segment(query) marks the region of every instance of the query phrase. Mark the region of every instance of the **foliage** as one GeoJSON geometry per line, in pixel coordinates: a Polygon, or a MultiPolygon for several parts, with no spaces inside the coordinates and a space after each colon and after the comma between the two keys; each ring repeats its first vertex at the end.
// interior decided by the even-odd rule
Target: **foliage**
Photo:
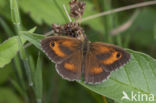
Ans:
{"type": "MultiPolygon", "coordinates": [[[[123,91],[130,95],[132,91],[135,93],[143,93],[149,95],[152,93],[156,100],[156,68],[156,60],[154,59],[156,50],[156,41],[155,37],[156,33],[155,31],[156,25],[155,18],[156,16],[155,7],[151,6],[149,7],[141,8],[138,15],[132,24],[128,29],[123,32],[119,33],[115,36],[108,35],[115,28],[121,25],[129,20],[135,10],[131,10],[100,17],[86,21],[82,22],[82,26],[84,30],[90,41],[98,41],[114,43],[123,47],[130,48],[126,50],[131,54],[131,58],[130,62],[116,71],[112,72],[110,78],[102,83],[96,85],[92,85],[86,84],[82,81],[77,83],[64,80],[56,73],[55,69],[55,65],[48,60],[46,56],[42,53],[40,45],[40,40],[47,36],[41,34],[48,34],[46,33],[52,29],[49,29],[51,24],[65,24],[69,21],[64,11],[63,5],[64,3],[69,12],[69,7],[68,2],[71,0],[9,0],[0,0],[0,103],[5,103],[3,102],[12,103],[58,103],[73,103],[73,101],[76,103],[82,102],[91,103],[115,103],[120,102],[127,103],[131,103],[134,101],[122,100],[121,99],[123,95],[123,91]],[[33,26],[37,26],[37,28],[32,28],[33,26]]],[[[122,0],[116,1],[86,0],[86,7],[83,18],[100,12],[109,10],[115,8],[121,7],[123,5],[133,4],[134,3],[122,0]]],[[[142,103],[146,103],[146,101],[142,101],[142,103]]]]}

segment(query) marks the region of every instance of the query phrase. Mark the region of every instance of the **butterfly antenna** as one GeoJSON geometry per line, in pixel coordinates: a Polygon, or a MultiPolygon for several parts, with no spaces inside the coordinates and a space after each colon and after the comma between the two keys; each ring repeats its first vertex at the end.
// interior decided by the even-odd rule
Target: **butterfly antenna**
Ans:
{"type": "Polygon", "coordinates": [[[72,22],[72,21],[67,10],[65,5],[63,3],[63,7],[66,14],[70,22],[72,22]]]}

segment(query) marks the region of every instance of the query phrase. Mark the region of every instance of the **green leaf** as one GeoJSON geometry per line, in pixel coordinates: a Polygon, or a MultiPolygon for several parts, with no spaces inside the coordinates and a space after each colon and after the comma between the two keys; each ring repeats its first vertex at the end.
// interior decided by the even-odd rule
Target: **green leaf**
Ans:
{"type": "Polygon", "coordinates": [[[8,36],[8,37],[13,36],[13,32],[9,26],[4,19],[0,17],[0,24],[3,28],[8,36]]]}
{"type": "MultiPolygon", "coordinates": [[[[156,41],[153,37],[154,33],[154,30],[153,29],[156,23],[155,17],[156,17],[155,9],[145,8],[147,9],[142,9],[142,10],[139,14],[134,23],[133,26],[132,25],[126,33],[128,33],[131,37],[133,41],[132,41],[136,46],[137,44],[139,48],[141,46],[148,47],[150,45],[156,47],[156,41]],[[141,36],[141,41],[140,39],[141,36]]],[[[123,36],[125,33],[126,32],[123,32],[123,36]]]]}
{"type": "Polygon", "coordinates": [[[38,57],[36,69],[34,75],[34,89],[37,100],[37,103],[42,103],[42,87],[43,89],[42,84],[43,84],[42,79],[42,64],[40,56],[40,53],[38,57]]]}
{"type": "Polygon", "coordinates": [[[0,103],[22,103],[22,102],[18,97],[11,89],[7,88],[0,88],[0,103]]]}
{"type": "Polygon", "coordinates": [[[25,97],[23,98],[27,98],[26,92],[24,91],[18,83],[18,82],[12,79],[11,82],[14,87],[16,90],[17,91],[23,96],[25,97]]]}
{"type": "Polygon", "coordinates": [[[68,2],[71,0],[43,0],[45,1],[41,0],[20,0],[19,2],[20,6],[24,12],[28,13],[29,12],[31,17],[36,23],[41,24],[45,22],[47,24],[51,25],[53,23],[60,24],[64,24],[67,20],[68,22],[68,20],[63,8],[63,4],[68,5],[68,2]]]}
{"type": "Polygon", "coordinates": [[[10,7],[8,6],[9,2],[9,0],[0,0],[0,10],[1,16],[5,17],[6,19],[11,20],[10,13],[10,7]]]}
{"type": "Polygon", "coordinates": [[[37,27],[36,26],[34,27],[28,31],[31,33],[34,33],[36,31],[37,27]]]}
{"type": "Polygon", "coordinates": [[[156,39],[156,22],[154,25],[153,32],[154,30],[153,37],[155,41],[156,39]]]}
{"type": "Polygon", "coordinates": [[[12,73],[13,69],[12,70],[12,65],[8,65],[6,66],[2,69],[0,71],[0,85],[6,82],[9,78],[11,73],[12,73]]]}
{"type": "MultiPolygon", "coordinates": [[[[4,67],[6,64],[10,63],[11,60],[15,57],[17,53],[19,48],[18,42],[18,38],[19,37],[16,36],[12,37],[5,41],[1,44],[0,45],[0,68],[4,67]]],[[[22,39],[22,43],[25,43],[27,41],[23,40],[22,39]]]]}
{"type": "Polygon", "coordinates": [[[21,31],[20,33],[22,36],[24,38],[33,44],[39,49],[41,49],[40,46],[40,40],[44,38],[46,36],[44,35],[43,35],[32,33],[25,31],[21,31]]]}
{"type": "MultiPolygon", "coordinates": [[[[136,94],[140,93],[141,94],[148,94],[146,95],[152,94],[156,99],[156,68],[155,70],[156,64],[156,60],[149,56],[145,54],[138,52],[130,50],[128,50],[131,55],[131,59],[128,64],[127,64],[116,71],[115,71],[111,73],[111,77],[107,80],[100,84],[94,85],[89,85],[82,82],[79,83],[81,84],[87,88],[97,93],[110,98],[120,103],[122,102],[125,103],[132,103],[133,101],[124,100],[122,101],[121,99],[123,95],[123,91],[127,93],[127,94],[131,99],[132,92],[136,93],[136,94]]],[[[144,101],[140,102],[142,103],[146,103],[144,97],[144,101]]],[[[135,100],[134,102],[136,102],[135,100]]],[[[137,97],[138,99],[138,96],[137,97]]]]}
{"type": "Polygon", "coordinates": [[[29,62],[32,74],[34,74],[35,68],[35,64],[33,58],[33,56],[31,55],[29,55],[29,62]]]}
{"type": "MultiPolygon", "coordinates": [[[[100,18],[97,18],[90,20],[82,22],[82,24],[87,24],[88,25],[93,29],[101,33],[104,33],[104,23],[102,19],[102,17],[98,17],[100,18]]],[[[84,12],[84,16],[81,18],[84,18],[98,13],[99,12],[95,9],[94,4],[88,1],[87,3],[85,0],[86,4],[85,11],[84,12]]]]}
{"type": "MultiPolygon", "coordinates": [[[[63,5],[64,4],[65,4],[67,9],[68,9],[68,12],[70,12],[69,9],[69,1],[72,1],[70,0],[38,0],[20,0],[19,2],[20,6],[24,12],[29,13],[31,17],[36,23],[41,24],[45,23],[49,25],[56,23],[54,24],[64,24],[68,22],[69,22],[64,10],[63,5]]],[[[90,25],[93,29],[97,30],[102,33],[104,30],[104,28],[103,23],[101,18],[96,18],[96,19],[84,22],[82,23],[85,24],[90,25]]],[[[84,14],[85,15],[81,18],[86,17],[97,13],[99,12],[95,9],[94,8],[94,4],[89,1],[84,1],[86,2],[86,6],[84,14]]]]}
{"type": "MultiPolygon", "coordinates": [[[[138,52],[130,50],[127,51],[131,54],[131,58],[128,64],[127,64],[116,71],[112,72],[110,78],[104,82],[100,84],[95,85],[91,85],[85,84],[82,82],[80,82],[82,85],[97,93],[112,99],[120,103],[121,102],[124,102],[122,101],[121,100],[122,95],[123,97],[123,91],[124,91],[129,95],[131,95],[131,92],[148,94],[149,95],[150,93],[154,95],[156,99],[156,68],[155,70],[156,64],[156,60],[149,56],[145,54],[138,52]]],[[[33,42],[36,41],[36,45],[40,45],[40,40],[36,39],[38,40],[33,39],[33,38],[38,35],[32,35],[33,42]]],[[[132,101],[123,101],[128,103],[132,103],[132,101]]],[[[30,42],[32,42],[31,40],[30,42]]]]}

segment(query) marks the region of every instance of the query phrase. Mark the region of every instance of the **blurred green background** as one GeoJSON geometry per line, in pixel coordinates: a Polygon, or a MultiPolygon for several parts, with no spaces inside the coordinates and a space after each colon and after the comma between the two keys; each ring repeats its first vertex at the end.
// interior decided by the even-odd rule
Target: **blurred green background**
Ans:
{"type": "MultiPolygon", "coordinates": [[[[125,11],[109,15],[100,17],[82,22],[82,26],[84,30],[90,41],[100,41],[112,43],[120,46],[124,48],[128,48],[148,54],[156,59],[156,5],[146,7],[125,11]],[[124,24],[129,22],[133,22],[128,28],[123,31],[119,32],[115,32],[115,36],[111,35],[112,31],[124,24]]],[[[55,69],[55,64],[50,61],[43,53],[41,53],[42,69],[42,76],[43,84],[42,82],[43,90],[43,95],[42,99],[43,103],[91,103],[115,103],[115,101],[97,94],[89,90],[82,86],[78,83],[74,82],[69,82],[61,78],[57,73],[55,69]]],[[[36,26],[37,28],[35,32],[41,34],[45,34],[51,30],[51,24],[64,24],[69,22],[63,8],[64,3],[69,11],[69,7],[68,2],[71,0],[17,0],[19,8],[21,24],[21,30],[28,30],[36,26]]],[[[33,89],[29,87],[27,82],[26,75],[23,64],[17,55],[11,62],[0,69],[0,103],[35,103],[33,89]],[[19,76],[19,72],[17,68],[20,68],[21,73],[19,76]]],[[[98,13],[128,5],[131,5],[136,3],[140,3],[149,0],[88,0],[84,0],[86,3],[86,7],[83,18],[98,13]]],[[[15,26],[12,22],[11,18],[10,1],[8,0],[0,0],[0,43],[2,43],[9,38],[18,34],[15,26]]],[[[35,67],[38,57],[38,49],[32,45],[28,47],[27,46],[26,51],[29,57],[31,69],[35,67]]],[[[40,101],[37,102],[40,103],[40,101]]]]}

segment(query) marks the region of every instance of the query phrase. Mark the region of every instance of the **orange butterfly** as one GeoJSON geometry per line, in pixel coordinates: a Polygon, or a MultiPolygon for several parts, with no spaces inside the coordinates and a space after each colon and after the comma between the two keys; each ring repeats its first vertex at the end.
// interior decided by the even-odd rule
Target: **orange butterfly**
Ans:
{"type": "Polygon", "coordinates": [[[121,48],[111,44],[99,42],[94,42],[92,43],[86,39],[84,40],[80,40],[72,37],[62,36],[51,36],[46,38],[41,41],[41,47],[48,57],[55,63],[56,63],[56,69],[59,74],[65,79],[72,81],[80,81],[82,76],[84,77],[84,81],[87,83],[94,84],[99,83],[108,78],[111,72],[128,62],[130,58],[130,54],[126,51],[121,48]]]}

